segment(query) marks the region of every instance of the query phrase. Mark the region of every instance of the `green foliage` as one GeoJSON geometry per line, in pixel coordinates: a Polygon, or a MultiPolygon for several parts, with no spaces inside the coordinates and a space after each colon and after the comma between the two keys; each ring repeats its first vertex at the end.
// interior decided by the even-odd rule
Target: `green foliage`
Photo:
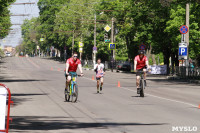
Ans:
{"type": "Polygon", "coordinates": [[[15,1],[16,0],[0,0],[0,38],[2,38],[6,37],[7,34],[8,36],[9,30],[9,29],[11,26],[10,18],[10,14],[8,13],[10,13],[8,9],[9,5],[15,1]]]}
{"type": "MultiPolygon", "coordinates": [[[[97,58],[99,57],[103,60],[107,60],[111,59],[111,51],[108,50],[108,43],[104,43],[104,34],[107,32],[103,29],[107,24],[111,27],[111,19],[114,18],[115,34],[115,41],[117,45],[116,54],[116,60],[133,60],[137,54],[139,45],[143,43],[146,44],[147,48],[151,53],[156,55],[156,61],[159,55],[160,63],[164,62],[165,64],[169,65],[169,56],[177,63],[178,61],[178,44],[181,39],[181,35],[179,31],[179,27],[185,24],[185,11],[186,3],[190,1],[190,48],[190,56],[193,60],[199,58],[200,54],[200,41],[199,37],[200,33],[199,29],[200,25],[200,5],[198,1],[184,0],[185,1],[177,0],[170,0],[166,1],[162,0],[117,0],[108,2],[103,0],[60,0],[39,0],[38,4],[40,11],[40,16],[29,22],[25,21],[22,30],[24,38],[23,46],[30,53],[39,44],[45,52],[48,47],[53,46],[58,49],[63,53],[65,45],[69,56],[72,50],[78,50],[78,42],[84,42],[83,55],[83,59],[92,59],[92,49],[94,45],[94,23],[95,13],[97,22],[96,29],[97,33],[96,40],[96,44],[98,49],[97,58]],[[46,40],[42,43],[38,40],[42,37],[46,40]],[[73,40],[74,35],[74,46],[72,48],[73,40]]],[[[111,33],[109,30],[108,34],[110,40],[111,33]]]]}

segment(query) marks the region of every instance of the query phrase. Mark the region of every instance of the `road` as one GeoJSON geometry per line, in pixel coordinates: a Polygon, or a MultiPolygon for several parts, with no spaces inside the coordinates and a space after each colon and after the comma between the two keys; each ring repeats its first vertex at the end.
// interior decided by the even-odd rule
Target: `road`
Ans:
{"type": "MultiPolygon", "coordinates": [[[[5,84],[10,88],[14,104],[11,108],[11,116],[13,120],[10,126],[10,132],[13,133],[21,132],[30,133],[172,133],[175,127],[183,127],[194,130],[193,132],[200,132],[200,110],[198,107],[200,103],[200,86],[196,84],[190,84],[183,82],[167,81],[165,76],[149,76],[147,82],[148,86],[145,90],[145,98],[138,97],[136,93],[135,74],[127,73],[106,72],[105,79],[105,83],[101,94],[96,94],[96,81],[91,79],[95,72],[84,70],[84,77],[78,78],[79,92],[79,98],[77,103],[69,103],[64,101],[64,90],[65,84],[64,72],[65,64],[62,62],[56,61],[49,59],[18,57],[8,57],[1,60],[0,67],[0,82],[5,84]],[[119,80],[121,87],[117,87],[119,80]]],[[[174,132],[181,132],[179,128],[174,132]]]]}

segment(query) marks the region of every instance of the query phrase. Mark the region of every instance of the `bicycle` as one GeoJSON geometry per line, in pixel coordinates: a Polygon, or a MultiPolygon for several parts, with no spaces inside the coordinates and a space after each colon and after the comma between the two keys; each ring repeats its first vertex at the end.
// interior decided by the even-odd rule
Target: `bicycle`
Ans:
{"type": "Polygon", "coordinates": [[[144,91],[145,87],[144,78],[144,71],[139,71],[140,73],[140,88],[139,93],[140,91],[140,97],[144,97],[144,91]]]}
{"type": "Polygon", "coordinates": [[[75,103],[77,101],[78,97],[78,86],[76,81],[75,80],[77,76],[81,76],[82,75],[77,75],[77,73],[73,72],[74,73],[70,72],[69,74],[71,77],[71,81],[68,87],[68,89],[65,89],[65,101],[68,102],[70,101],[70,99],[71,97],[71,101],[74,102],[75,103]]]}

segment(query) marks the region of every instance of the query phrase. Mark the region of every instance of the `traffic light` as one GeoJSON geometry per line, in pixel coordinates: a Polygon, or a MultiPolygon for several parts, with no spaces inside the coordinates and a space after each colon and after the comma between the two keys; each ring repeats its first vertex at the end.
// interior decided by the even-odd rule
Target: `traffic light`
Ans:
{"type": "Polygon", "coordinates": [[[108,37],[108,33],[105,33],[104,36],[104,42],[110,42],[110,39],[108,37]]]}

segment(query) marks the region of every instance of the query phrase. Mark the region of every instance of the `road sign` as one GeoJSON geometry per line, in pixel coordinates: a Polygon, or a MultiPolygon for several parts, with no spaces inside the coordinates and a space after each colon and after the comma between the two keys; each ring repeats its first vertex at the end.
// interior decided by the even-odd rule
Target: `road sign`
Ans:
{"type": "Polygon", "coordinates": [[[79,48],[83,47],[85,45],[81,42],[79,42],[79,48]]]}
{"type": "Polygon", "coordinates": [[[187,56],[187,47],[179,47],[179,55],[182,56],[187,56]]]}
{"type": "Polygon", "coordinates": [[[95,45],[93,48],[93,51],[97,51],[97,47],[95,45]]]}
{"type": "Polygon", "coordinates": [[[40,38],[41,43],[43,40],[44,42],[44,38],[40,38]]]}
{"type": "Polygon", "coordinates": [[[180,33],[182,34],[186,34],[189,30],[187,26],[186,25],[182,25],[180,28],[180,33]]]}
{"type": "Polygon", "coordinates": [[[109,43],[109,50],[115,50],[116,48],[116,44],[114,43],[109,43]]]}
{"type": "Polygon", "coordinates": [[[105,42],[110,42],[110,39],[106,39],[105,42]]]}
{"type": "Polygon", "coordinates": [[[112,29],[107,25],[104,29],[108,32],[112,29]]]}
{"type": "Polygon", "coordinates": [[[179,51],[178,56],[179,54],[179,60],[186,60],[187,58],[187,54],[188,48],[187,47],[187,43],[179,43],[179,51]]]}
{"type": "Polygon", "coordinates": [[[108,37],[108,33],[105,33],[104,36],[104,42],[110,42],[110,39],[108,37]]]}
{"type": "Polygon", "coordinates": [[[83,52],[83,48],[81,48],[83,47],[79,48],[79,52],[82,53],[83,52]]]}
{"type": "Polygon", "coordinates": [[[140,44],[139,49],[141,50],[145,50],[146,46],[145,44],[140,44]]]}

